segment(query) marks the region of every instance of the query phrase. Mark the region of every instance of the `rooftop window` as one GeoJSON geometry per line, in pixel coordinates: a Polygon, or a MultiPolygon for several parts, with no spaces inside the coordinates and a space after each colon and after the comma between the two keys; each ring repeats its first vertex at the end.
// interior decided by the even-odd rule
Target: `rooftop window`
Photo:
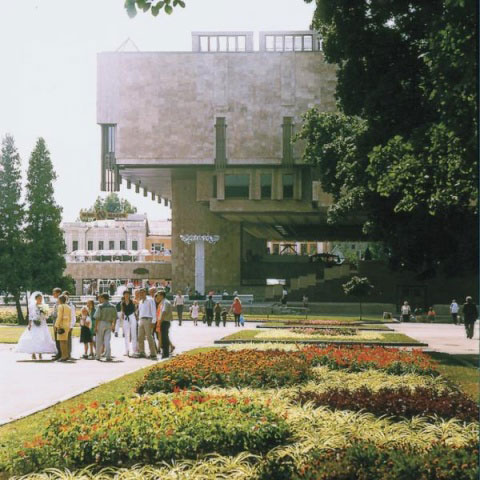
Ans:
{"type": "Polygon", "coordinates": [[[246,35],[200,35],[200,52],[246,52],[246,35]]]}

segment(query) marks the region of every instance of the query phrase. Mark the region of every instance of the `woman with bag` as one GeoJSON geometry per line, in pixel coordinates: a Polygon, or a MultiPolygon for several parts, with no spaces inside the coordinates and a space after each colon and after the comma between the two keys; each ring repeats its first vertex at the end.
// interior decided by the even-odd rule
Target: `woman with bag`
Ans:
{"type": "Polygon", "coordinates": [[[242,305],[240,300],[239,297],[235,297],[230,309],[230,312],[233,312],[234,316],[235,324],[235,326],[240,326],[240,317],[242,313],[242,305]]]}

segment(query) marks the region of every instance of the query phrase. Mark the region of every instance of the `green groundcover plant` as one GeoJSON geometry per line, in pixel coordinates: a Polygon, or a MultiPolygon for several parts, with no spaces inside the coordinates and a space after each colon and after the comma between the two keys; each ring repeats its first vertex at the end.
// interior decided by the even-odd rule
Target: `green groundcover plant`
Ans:
{"type": "Polygon", "coordinates": [[[274,413],[264,404],[245,398],[240,400],[232,396],[207,394],[195,392],[180,392],[168,395],[145,396],[119,400],[110,405],[81,405],[52,418],[43,434],[24,446],[21,450],[13,452],[7,467],[10,472],[17,474],[32,472],[51,467],[76,469],[95,463],[99,468],[103,466],[133,465],[137,463],[151,464],[178,459],[192,459],[215,452],[224,455],[234,455],[246,450],[254,454],[265,453],[275,446],[288,443],[291,435],[288,425],[282,417],[274,413]]]}

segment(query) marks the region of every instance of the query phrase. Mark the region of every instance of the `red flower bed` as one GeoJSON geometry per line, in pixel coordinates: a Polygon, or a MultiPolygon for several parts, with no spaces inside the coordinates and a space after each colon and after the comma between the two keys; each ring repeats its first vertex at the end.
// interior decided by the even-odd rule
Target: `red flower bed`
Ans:
{"type": "Polygon", "coordinates": [[[302,352],[306,359],[313,365],[326,365],[333,369],[346,369],[352,371],[361,371],[371,368],[383,370],[389,373],[394,374],[414,373],[423,374],[438,374],[435,368],[435,364],[429,356],[419,350],[406,351],[394,348],[357,346],[347,347],[340,347],[331,345],[324,348],[319,348],[315,346],[306,347],[302,352]]]}
{"type": "Polygon", "coordinates": [[[321,393],[307,391],[299,393],[297,400],[301,404],[312,402],[316,407],[323,406],[328,406],[335,409],[356,411],[363,410],[370,412],[376,415],[385,415],[397,417],[428,416],[436,415],[446,418],[456,418],[466,421],[476,421],[479,416],[479,409],[477,404],[463,393],[459,391],[444,390],[440,392],[434,389],[425,387],[418,387],[414,390],[407,388],[383,388],[378,391],[374,392],[366,387],[355,390],[333,388],[321,393]]]}
{"type": "Polygon", "coordinates": [[[156,392],[171,392],[179,388],[206,387],[210,386],[267,388],[298,384],[312,378],[309,362],[291,352],[246,350],[231,352],[221,349],[194,355],[182,355],[166,363],[153,368],[148,372],[137,388],[137,393],[156,392]]]}

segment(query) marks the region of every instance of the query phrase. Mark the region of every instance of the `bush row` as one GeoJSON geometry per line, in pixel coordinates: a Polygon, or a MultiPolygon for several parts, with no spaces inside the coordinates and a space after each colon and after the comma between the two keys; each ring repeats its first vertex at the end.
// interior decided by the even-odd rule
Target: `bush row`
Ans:
{"type": "Polygon", "coordinates": [[[375,391],[365,386],[355,390],[344,388],[334,388],[321,392],[304,391],[299,393],[296,399],[302,405],[311,401],[315,407],[326,406],[334,409],[360,411],[364,410],[379,416],[384,415],[396,417],[431,416],[435,415],[445,418],[455,418],[466,421],[476,421],[479,417],[479,409],[477,404],[460,391],[440,390],[429,387],[417,387],[413,390],[407,387],[395,388],[388,387],[375,391]]]}
{"type": "Polygon", "coordinates": [[[194,459],[198,456],[215,452],[224,455],[234,455],[246,450],[255,454],[265,453],[276,446],[287,443],[291,435],[285,420],[272,412],[266,405],[255,403],[247,399],[239,400],[235,397],[214,395],[192,392],[182,392],[171,395],[146,396],[120,400],[108,405],[91,404],[66,411],[51,419],[43,435],[24,445],[24,448],[12,455],[8,467],[10,471],[17,473],[28,473],[51,467],[62,468],[78,468],[93,464],[99,466],[132,465],[138,463],[151,464],[178,459],[194,459]]]}

